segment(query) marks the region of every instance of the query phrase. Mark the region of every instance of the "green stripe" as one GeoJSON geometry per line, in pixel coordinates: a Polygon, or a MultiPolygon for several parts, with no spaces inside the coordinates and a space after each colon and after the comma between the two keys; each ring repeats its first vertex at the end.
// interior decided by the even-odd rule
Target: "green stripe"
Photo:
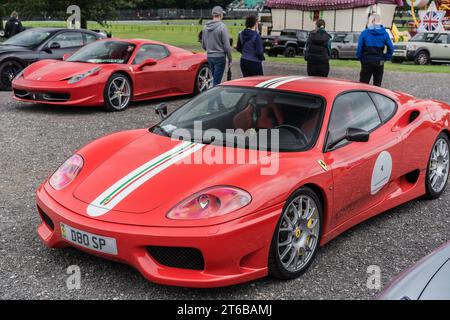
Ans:
{"type": "Polygon", "coordinates": [[[193,145],[195,143],[190,143],[190,144],[186,146],[179,150],[176,150],[171,153],[162,159],[146,168],[141,171],[129,179],[117,188],[109,195],[102,201],[101,200],[100,205],[102,205],[112,197],[115,193],[119,191],[130,182],[140,175],[151,169],[157,165],[161,163],[178,153],[180,153],[193,145]]]}

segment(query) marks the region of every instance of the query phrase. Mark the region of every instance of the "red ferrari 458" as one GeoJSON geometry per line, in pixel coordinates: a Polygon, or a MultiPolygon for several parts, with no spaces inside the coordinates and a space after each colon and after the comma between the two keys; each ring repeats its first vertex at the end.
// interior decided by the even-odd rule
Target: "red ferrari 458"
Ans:
{"type": "Polygon", "coordinates": [[[38,229],[39,236],[48,247],[75,247],[87,252],[134,266],[149,280],[162,284],[193,287],[212,287],[232,285],[270,275],[284,280],[300,276],[312,262],[319,247],[351,227],[382,212],[419,197],[436,199],[445,191],[449,174],[450,105],[432,100],[420,100],[409,95],[363,84],[337,80],[302,77],[257,77],[231,81],[201,94],[164,119],[155,127],[112,134],[83,147],[66,161],[37,191],[37,205],[42,221],[38,229]]]}
{"type": "Polygon", "coordinates": [[[43,60],[33,64],[17,75],[13,83],[14,97],[18,100],[29,102],[49,104],[85,106],[98,106],[103,105],[108,111],[121,111],[128,107],[131,101],[136,101],[202,92],[212,87],[213,83],[211,71],[207,63],[206,55],[201,53],[194,53],[172,46],[157,42],[145,40],[129,40],[109,39],[90,44],[80,50],[70,57],[66,57],[65,61],[43,60]]]}

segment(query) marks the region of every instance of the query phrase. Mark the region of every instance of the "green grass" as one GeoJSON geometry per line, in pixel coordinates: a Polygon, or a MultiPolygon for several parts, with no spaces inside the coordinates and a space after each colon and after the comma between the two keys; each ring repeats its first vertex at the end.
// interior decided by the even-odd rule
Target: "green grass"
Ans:
{"type": "MultiPolygon", "coordinates": [[[[101,29],[111,31],[114,37],[125,38],[135,38],[150,39],[167,43],[172,45],[182,47],[194,51],[202,51],[201,47],[198,41],[198,34],[203,28],[197,24],[193,25],[159,25],[137,24],[128,24],[112,23],[108,26],[104,27],[92,22],[88,27],[92,29],[101,29]]],[[[424,66],[420,66],[410,63],[396,64],[388,62],[385,70],[405,72],[428,73],[450,73],[450,66],[432,65],[424,66]]],[[[281,56],[277,57],[267,57],[267,62],[272,62],[296,64],[306,64],[305,60],[301,57],[293,58],[287,58],[281,56]]],[[[331,60],[331,66],[339,68],[342,67],[360,69],[360,62],[352,60],[331,60]]],[[[24,25],[31,27],[63,27],[65,22],[25,22],[24,25]]],[[[242,27],[233,25],[228,27],[232,37],[236,40],[242,27]]],[[[236,51],[233,55],[235,62],[241,57],[236,51]]]]}

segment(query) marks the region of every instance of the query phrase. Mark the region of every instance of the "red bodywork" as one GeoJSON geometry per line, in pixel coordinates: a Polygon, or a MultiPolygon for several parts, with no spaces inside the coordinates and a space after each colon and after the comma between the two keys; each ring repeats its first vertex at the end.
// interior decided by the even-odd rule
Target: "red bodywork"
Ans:
{"type": "MultiPolygon", "coordinates": [[[[117,40],[117,41],[127,42],[136,46],[133,54],[127,64],[101,64],[85,63],[51,60],[44,60],[37,62],[26,68],[22,76],[16,78],[13,82],[14,98],[20,101],[58,105],[85,106],[100,106],[104,104],[104,88],[109,78],[116,73],[126,74],[131,79],[133,96],[133,101],[139,101],[194,93],[196,77],[200,67],[208,62],[204,53],[193,53],[179,48],[153,41],[143,40],[117,40]],[[161,60],[155,65],[140,69],[138,65],[133,64],[134,59],[140,47],[148,44],[157,44],[165,46],[169,52],[169,56],[161,60]],[[89,77],[75,84],[69,84],[67,79],[93,69],[100,66],[101,70],[98,74],[89,77]],[[57,94],[63,94],[70,97],[67,101],[53,101],[41,97],[46,93],[57,94]],[[21,91],[34,93],[36,98],[21,97],[21,91]]],[[[114,39],[101,40],[104,41],[114,41],[114,39]]]]}
{"type": "MultiPolygon", "coordinates": [[[[425,175],[431,149],[438,135],[444,131],[449,135],[450,106],[434,100],[420,100],[408,95],[362,84],[344,81],[306,78],[282,84],[277,90],[311,93],[324,97],[326,103],[324,119],[317,142],[308,152],[280,152],[279,172],[272,176],[261,176],[259,165],[174,165],[133,192],[113,210],[97,218],[86,215],[88,205],[103,191],[118,180],[150,159],[172,148],[179,142],[142,130],[129,131],[111,135],[95,141],[77,152],[85,161],[84,167],[78,177],[65,190],[57,191],[46,182],[37,190],[37,203],[40,210],[50,217],[56,227],[61,223],[89,232],[117,239],[118,255],[114,256],[96,253],[87,249],[80,249],[134,266],[149,280],[162,284],[193,287],[214,287],[231,285],[267,276],[270,244],[283,207],[288,197],[302,186],[308,186],[317,192],[323,203],[322,246],[349,228],[380,213],[425,194],[425,175]],[[399,106],[393,118],[372,132],[368,143],[351,143],[330,152],[323,152],[333,102],[339,94],[352,90],[377,92],[394,99],[399,106]],[[246,207],[227,215],[206,220],[188,221],[171,220],[166,217],[167,212],[182,200],[203,189],[223,185],[235,186],[252,194],[252,202],[246,207]],[[156,262],[146,250],[146,246],[189,247],[199,249],[204,256],[205,266],[201,271],[167,267],[156,262]],[[374,196],[370,190],[372,172],[378,155],[384,151],[389,151],[393,159],[392,174],[388,184],[374,196]],[[318,164],[319,159],[324,162],[327,169],[318,164]]],[[[45,223],[41,223],[38,232],[45,244],[50,247],[63,247],[71,245],[63,239],[58,226],[53,230],[45,223]]],[[[254,87],[271,77],[234,80],[224,85],[254,87]]],[[[217,146],[208,146],[212,148],[224,148],[217,146]]]]}

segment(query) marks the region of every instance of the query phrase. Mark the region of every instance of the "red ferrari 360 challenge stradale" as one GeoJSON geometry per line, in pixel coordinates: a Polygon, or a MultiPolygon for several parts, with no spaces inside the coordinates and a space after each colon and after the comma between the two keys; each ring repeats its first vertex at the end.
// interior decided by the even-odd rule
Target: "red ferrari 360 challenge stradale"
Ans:
{"type": "MultiPolygon", "coordinates": [[[[432,100],[421,100],[408,95],[354,82],[303,77],[257,77],[232,81],[201,94],[167,117],[153,128],[116,133],[93,142],[76,152],[37,190],[37,203],[42,222],[38,229],[39,236],[48,247],[74,247],[87,252],[134,266],[148,279],[161,284],[192,287],[214,287],[231,285],[271,275],[281,279],[290,279],[300,276],[312,262],[319,248],[349,228],[373,216],[418,197],[437,199],[445,190],[449,174],[450,105],[432,100]],[[262,131],[271,138],[263,139],[262,131]],[[237,160],[239,153],[246,161],[237,160]]],[[[40,72],[29,70],[37,78],[40,72]]]]}
{"type": "Polygon", "coordinates": [[[36,62],[17,75],[12,84],[15,99],[28,102],[49,104],[79,106],[103,106],[110,111],[121,111],[128,107],[131,101],[136,101],[202,92],[212,87],[213,82],[211,71],[207,63],[206,55],[202,53],[194,53],[172,46],[157,42],[145,40],[131,40],[109,39],[96,42],[86,46],[64,61],[50,60],[44,60],[36,62]]]}

